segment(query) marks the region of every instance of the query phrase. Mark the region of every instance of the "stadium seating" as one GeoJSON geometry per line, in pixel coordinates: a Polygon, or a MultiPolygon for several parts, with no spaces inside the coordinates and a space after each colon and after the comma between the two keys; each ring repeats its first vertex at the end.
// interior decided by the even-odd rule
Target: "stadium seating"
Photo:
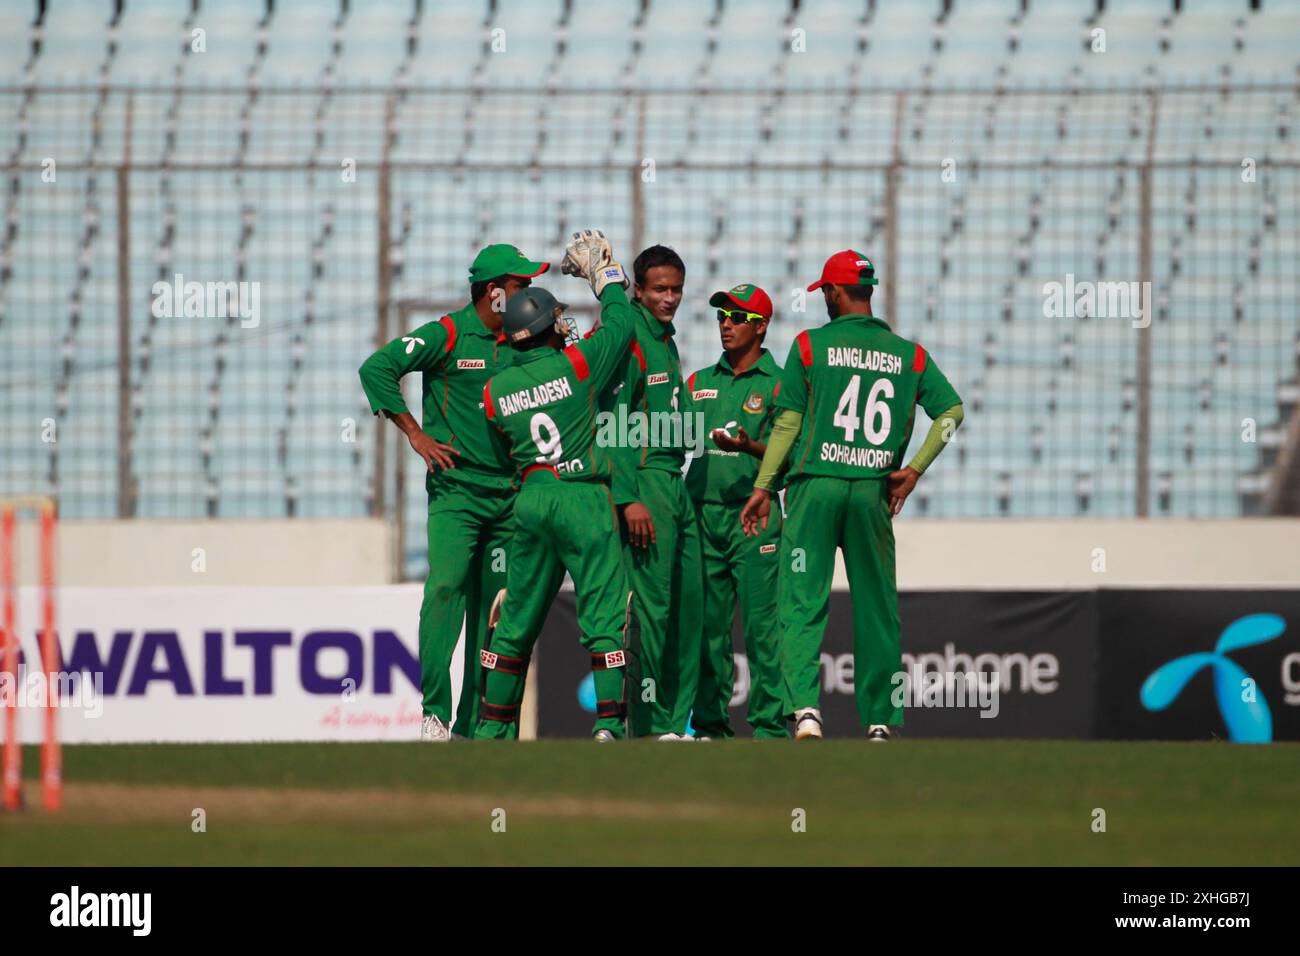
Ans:
{"type": "MultiPolygon", "coordinates": [[[[56,491],[69,518],[116,515],[119,217],[129,225],[130,452],[139,515],[363,515],[373,497],[374,430],[354,372],[375,341],[379,275],[379,175],[389,165],[390,330],[397,333],[398,303],[420,301],[413,323],[461,304],[466,264],[480,244],[505,239],[553,260],[568,229],[594,221],[621,239],[674,244],[690,267],[680,342],[684,365],[703,366],[718,350],[706,292],[751,278],[768,287],[779,310],[769,341],[782,360],[797,329],[820,321],[816,295],[798,312],[800,291],[837,247],[864,246],[894,283],[878,300],[901,332],[924,341],[974,408],[953,455],[924,484],[916,511],[937,516],[1128,515],[1136,510],[1137,338],[1125,317],[1046,318],[1044,283],[1140,278],[1140,166],[1150,152],[1152,322],[1151,513],[1223,517],[1253,508],[1297,379],[1296,84],[1300,14],[1290,3],[1132,1],[1098,8],[1091,0],[739,0],[374,2],[124,0],[54,0],[0,8],[0,150],[9,171],[0,182],[1,491],[56,491]],[[151,283],[174,276],[260,283],[261,324],[245,329],[238,318],[155,318],[151,283]],[[57,444],[28,441],[47,416],[62,422],[57,444]],[[1244,418],[1258,420],[1263,445],[1240,440],[1244,418]],[[887,227],[896,213],[894,263],[886,262],[887,227]],[[58,161],[57,183],[40,180],[44,158],[58,161]]],[[[411,566],[422,560],[421,501],[407,499],[411,566]]],[[[412,459],[407,490],[423,480],[412,459]]]]}

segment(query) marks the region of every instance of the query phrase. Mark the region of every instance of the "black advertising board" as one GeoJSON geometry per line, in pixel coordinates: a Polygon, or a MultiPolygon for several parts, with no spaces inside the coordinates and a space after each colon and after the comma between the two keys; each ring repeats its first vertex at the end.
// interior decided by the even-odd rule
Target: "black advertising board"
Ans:
{"type": "MultiPolygon", "coordinates": [[[[971,592],[906,592],[899,597],[903,627],[903,670],[895,687],[904,697],[907,736],[1085,738],[1092,734],[1095,688],[1095,595],[1087,592],[1045,593],[971,592]],[[973,670],[983,672],[982,684],[958,686],[957,678],[936,688],[934,675],[962,674],[973,670]]],[[[593,719],[587,656],[578,644],[573,593],[563,591],[552,610],[538,648],[539,734],[545,737],[577,737],[589,735],[593,719]]],[[[822,708],[828,737],[852,737],[861,733],[854,696],[851,607],[848,593],[834,592],[821,656],[822,708]]],[[[732,634],[737,653],[736,686],[731,705],[732,724],[738,736],[749,736],[744,717],[750,678],[738,623],[732,634]]]]}
{"type": "MultiPolygon", "coordinates": [[[[1300,739],[1300,591],[1219,591],[1105,590],[1049,592],[906,592],[901,595],[903,669],[899,687],[906,689],[904,737],[1232,740],[1242,742],[1300,739]],[[957,686],[971,670],[984,674],[962,694],[957,686]]],[[[539,734],[544,737],[582,737],[590,733],[593,706],[587,657],[578,643],[573,593],[562,592],[553,609],[538,647],[539,734]]],[[[828,737],[852,737],[861,733],[854,699],[851,606],[847,592],[834,592],[821,656],[822,708],[828,737]]],[[[749,677],[738,622],[733,634],[737,666],[731,713],[737,736],[749,736],[744,717],[749,677]]]]}
{"type": "Polygon", "coordinates": [[[1220,739],[1248,742],[1300,739],[1300,591],[1255,590],[1251,591],[1110,591],[1100,593],[1097,736],[1106,739],[1220,739]]]}

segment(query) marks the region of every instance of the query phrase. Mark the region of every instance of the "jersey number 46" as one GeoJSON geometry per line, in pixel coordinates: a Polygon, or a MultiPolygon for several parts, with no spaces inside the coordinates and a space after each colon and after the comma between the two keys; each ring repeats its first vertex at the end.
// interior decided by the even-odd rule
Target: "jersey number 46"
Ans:
{"type": "Polygon", "coordinates": [[[859,426],[863,428],[865,440],[872,445],[880,445],[888,438],[891,426],[891,412],[886,400],[895,397],[893,382],[887,378],[879,378],[871,386],[867,394],[866,405],[860,418],[857,413],[862,376],[855,374],[842,394],[837,405],[833,419],[834,426],[844,429],[846,443],[853,443],[859,426]],[[875,426],[879,418],[879,427],[875,426]]]}

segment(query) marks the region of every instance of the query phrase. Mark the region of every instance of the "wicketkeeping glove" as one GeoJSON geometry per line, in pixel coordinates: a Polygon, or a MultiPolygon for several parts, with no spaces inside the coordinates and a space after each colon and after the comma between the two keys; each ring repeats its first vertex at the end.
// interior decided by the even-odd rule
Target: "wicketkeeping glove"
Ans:
{"type": "Polygon", "coordinates": [[[621,264],[613,260],[612,246],[601,231],[588,229],[575,233],[566,246],[565,255],[560,270],[565,274],[581,277],[589,282],[593,291],[598,298],[606,286],[612,283],[618,283],[626,289],[630,284],[621,264]]]}

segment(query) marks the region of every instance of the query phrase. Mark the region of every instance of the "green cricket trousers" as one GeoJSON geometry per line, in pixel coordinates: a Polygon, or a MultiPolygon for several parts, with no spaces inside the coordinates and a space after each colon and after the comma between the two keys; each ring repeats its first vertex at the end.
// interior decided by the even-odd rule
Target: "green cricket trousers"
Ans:
{"type": "Polygon", "coordinates": [[[423,715],[433,714],[448,724],[452,710],[451,663],[463,622],[465,633],[463,680],[453,733],[468,737],[478,720],[479,682],[479,654],[488,626],[488,618],[493,598],[506,584],[508,550],[514,530],[513,510],[515,494],[508,484],[488,488],[444,473],[430,477],[427,525],[429,570],[419,616],[419,642],[423,715]]]}
{"type": "Polygon", "coordinates": [[[855,696],[861,724],[902,725],[904,713],[892,703],[893,676],[901,670],[900,626],[896,585],[895,544],[885,479],[845,479],[811,475],[790,480],[786,490],[786,518],[781,540],[779,617],[781,626],[787,713],[819,705],[820,650],[826,623],[837,548],[842,549],[852,602],[855,696]]]}
{"type": "Polygon", "coordinates": [[[702,583],[700,578],[699,535],[693,504],[687,492],[684,479],[678,470],[641,469],[637,474],[639,501],[649,509],[657,540],[647,548],[623,547],[639,625],[639,675],[630,695],[632,733],[637,736],[685,733],[695,699],[699,677],[702,627],[702,583]]]}
{"type": "Polygon", "coordinates": [[[700,675],[692,723],[697,734],[721,739],[734,736],[728,716],[734,684],[732,628],[736,605],[739,601],[749,675],[747,717],[756,738],[785,738],[790,736],[784,717],[784,686],[780,666],[780,633],[777,613],[781,526],[780,509],[775,507],[767,528],[755,537],[745,537],[739,519],[744,502],[723,503],[699,502],[695,506],[700,537],[703,591],[703,635],[700,675]]]}
{"type": "Polygon", "coordinates": [[[530,473],[514,504],[517,529],[510,549],[506,596],[499,622],[482,657],[486,675],[484,712],[474,735],[477,740],[515,738],[530,656],[567,569],[574,582],[580,641],[591,657],[597,700],[597,718],[592,732],[607,729],[617,737],[623,737],[627,711],[625,682],[627,671],[624,643],[631,601],[622,558],[617,517],[608,486],[600,481],[563,481],[547,470],[530,473]]]}

